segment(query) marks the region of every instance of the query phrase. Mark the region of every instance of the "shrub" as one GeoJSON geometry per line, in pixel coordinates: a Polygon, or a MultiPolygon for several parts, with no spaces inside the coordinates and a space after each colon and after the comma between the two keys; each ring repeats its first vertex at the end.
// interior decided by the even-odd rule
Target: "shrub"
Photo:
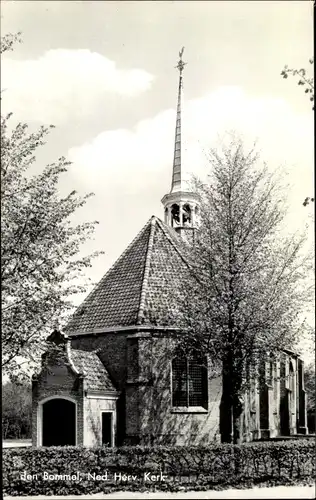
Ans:
{"type": "Polygon", "coordinates": [[[262,483],[271,484],[287,484],[297,482],[309,483],[313,481],[314,473],[314,442],[306,440],[301,441],[248,443],[241,445],[217,445],[209,447],[137,447],[106,448],[63,447],[14,449],[4,450],[3,463],[3,489],[6,495],[58,495],[106,492],[124,489],[138,491],[153,489],[175,491],[181,489],[198,490],[220,488],[235,485],[246,485],[262,483]],[[23,479],[23,473],[31,475],[32,479],[23,479]],[[55,480],[47,475],[55,475],[55,480]],[[154,481],[151,474],[157,475],[154,481]],[[63,476],[76,475],[71,478],[63,476]]]}

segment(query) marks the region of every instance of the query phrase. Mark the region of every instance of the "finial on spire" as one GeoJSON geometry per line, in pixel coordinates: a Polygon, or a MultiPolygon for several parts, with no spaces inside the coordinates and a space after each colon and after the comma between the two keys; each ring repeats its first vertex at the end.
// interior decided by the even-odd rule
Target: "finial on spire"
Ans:
{"type": "Polygon", "coordinates": [[[180,71],[180,77],[184,68],[184,66],[188,63],[183,62],[182,58],[184,50],[184,47],[182,47],[181,51],[179,53],[179,58],[180,58],[176,67],[174,67],[180,71]]]}
{"type": "Polygon", "coordinates": [[[181,185],[182,187],[181,178],[181,105],[183,86],[183,81],[182,72],[184,67],[187,63],[184,62],[182,58],[183,57],[184,47],[183,46],[179,53],[179,60],[177,65],[175,68],[179,70],[179,85],[178,92],[177,115],[176,121],[175,140],[174,157],[173,166],[173,170],[171,192],[177,191],[181,191],[181,185]]]}

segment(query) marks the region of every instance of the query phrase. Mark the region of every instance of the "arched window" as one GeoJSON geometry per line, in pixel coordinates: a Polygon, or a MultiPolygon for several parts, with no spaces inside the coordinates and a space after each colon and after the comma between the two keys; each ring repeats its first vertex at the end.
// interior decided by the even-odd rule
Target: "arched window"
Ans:
{"type": "Polygon", "coordinates": [[[208,398],[207,369],[207,365],[206,358],[195,356],[178,356],[172,360],[172,407],[200,407],[207,408],[208,398]]]}
{"type": "Polygon", "coordinates": [[[275,375],[275,359],[273,353],[270,353],[267,361],[266,370],[266,384],[273,387],[275,375]]]}
{"type": "Polygon", "coordinates": [[[278,379],[277,357],[276,357],[275,353],[271,352],[266,354],[268,355],[267,356],[265,364],[265,382],[268,386],[272,387],[276,390],[277,385],[276,383],[278,379]]]}
{"type": "Polygon", "coordinates": [[[180,214],[179,205],[175,204],[173,204],[171,208],[172,223],[172,227],[177,226],[180,224],[180,214]]]}
{"type": "Polygon", "coordinates": [[[295,378],[294,369],[292,361],[290,361],[289,366],[289,390],[291,391],[292,395],[294,395],[295,389],[295,378]]]}

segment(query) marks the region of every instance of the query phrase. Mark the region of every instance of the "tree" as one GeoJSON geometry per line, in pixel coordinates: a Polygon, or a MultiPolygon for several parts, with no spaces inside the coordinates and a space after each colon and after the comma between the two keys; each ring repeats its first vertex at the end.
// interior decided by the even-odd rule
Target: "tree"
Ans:
{"type": "MultiPolygon", "coordinates": [[[[309,95],[309,101],[314,102],[314,76],[308,76],[306,69],[302,68],[298,70],[290,68],[286,65],[280,74],[286,79],[290,75],[298,77],[298,85],[303,86],[306,94],[309,95]]],[[[306,197],[303,203],[303,206],[307,206],[310,202],[314,202],[314,197],[306,197]]],[[[312,58],[308,61],[312,66],[314,63],[314,59],[312,58]]],[[[311,109],[314,110],[314,105],[311,109]]]]}
{"type": "Polygon", "coordinates": [[[14,382],[7,382],[2,389],[2,419],[3,439],[19,439],[24,438],[31,439],[31,423],[32,407],[31,386],[14,382]]]}
{"type": "MultiPolygon", "coordinates": [[[[80,256],[81,246],[93,235],[97,222],[90,222],[74,225],[71,219],[80,207],[84,206],[91,194],[79,196],[74,190],[64,197],[59,196],[58,183],[70,164],[63,157],[41,169],[40,173],[32,175],[32,168],[39,148],[45,144],[45,140],[52,126],[41,128],[31,133],[26,123],[12,124],[12,114],[1,117],[1,266],[2,290],[2,366],[4,373],[12,376],[19,372],[22,362],[36,360],[44,345],[44,339],[51,331],[57,322],[61,322],[71,307],[71,297],[76,293],[85,291],[87,283],[83,281],[85,269],[91,265],[92,260],[99,252],[84,256],[80,256]]],[[[2,41],[1,51],[10,50],[17,36],[8,34],[2,41]]]]}
{"type": "MultiPolygon", "coordinates": [[[[314,77],[308,75],[306,69],[302,68],[298,70],[299,69],[294,69],[290,68],[286,65],[280,74],[286,79],[290,75],[298,77],[298,81],[297,84],[304,87],[304,92],[308,95],[311,102],[314,102],[314,77]]],[[[312,65],[314,64],[314,60],[312,57],[308,62],[312,65]]],[[[314,110],[314,105],[312,109],[314,110]]]]}
{"type": "Polygon", "coordinates": [[[194,188],[201,200],[200,225],[192,251],[188,275],[183,278],[174,306],[174,320],[182,332],[179,347],[185,352],[205,352],[215,367],[220,364],[223,374],[223,397],[222,402],[229,423],[223,440],[229,441],[232,433],[235,444],[241,441],[241,420],[243,408],[243,396],[252,376],[260,375],[268,354],[275,355],[283,348],[293,347],[298,339],[302,324],[301,315],[312,297],[307,275],[312,264],[310,257],[304,250],[306,234],[282,235],[281,229],[286,215],[286,205],[282,198],[279,174],[270,173],[266,165],[261,166],[256,151],[245,152],[241,139],[232,138],[229,144],[218,151],[212,150],[209,157],[211,171],[207,184],[195,179],[194,188]]]}
{"type": "Polygon", "coordinates": [[[315,363],[311,363],[305,370],[305,379],[304,377],[305,384],[305,388],[307,395],[307,410],[315,410],[315,400],[316,382],[315,367],[315,363]]]}
{"type": "Polygon", "coordinates": [[[13,50],[13,47],[15,43],[20,43],[21,41],[21,32],[17,32],[19,33],[13,34],[10,33],[5,35],[1,38],[0,51],[1,54],[7,51],[13,50]]]}

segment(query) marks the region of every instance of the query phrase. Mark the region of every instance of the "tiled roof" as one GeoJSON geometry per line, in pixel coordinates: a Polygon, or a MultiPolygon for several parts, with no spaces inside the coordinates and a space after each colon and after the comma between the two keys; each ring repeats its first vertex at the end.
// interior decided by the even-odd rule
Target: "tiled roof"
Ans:
{"type": "Polygon", "coordinates": [[[65,330],[68,334],[85,333],[114,327],[147,324],[160,325],[168,304],[168,295],[181,277],[181,273],[187,268],[188,254],[189,247],[179,235],[171,228],[155,217],[152,217],[120,257],[105,275],[73,315],[65,330]]]}
{"type": "Polygon", "coordinates": [[[112,382],[106,369],[98,356],[96,352],[91,352],[70,348],[70,354],[72,363],[79,373],[85,374],[85,381],[87,390],[96,391],[114,391],[116,390],[112,382]]]}

